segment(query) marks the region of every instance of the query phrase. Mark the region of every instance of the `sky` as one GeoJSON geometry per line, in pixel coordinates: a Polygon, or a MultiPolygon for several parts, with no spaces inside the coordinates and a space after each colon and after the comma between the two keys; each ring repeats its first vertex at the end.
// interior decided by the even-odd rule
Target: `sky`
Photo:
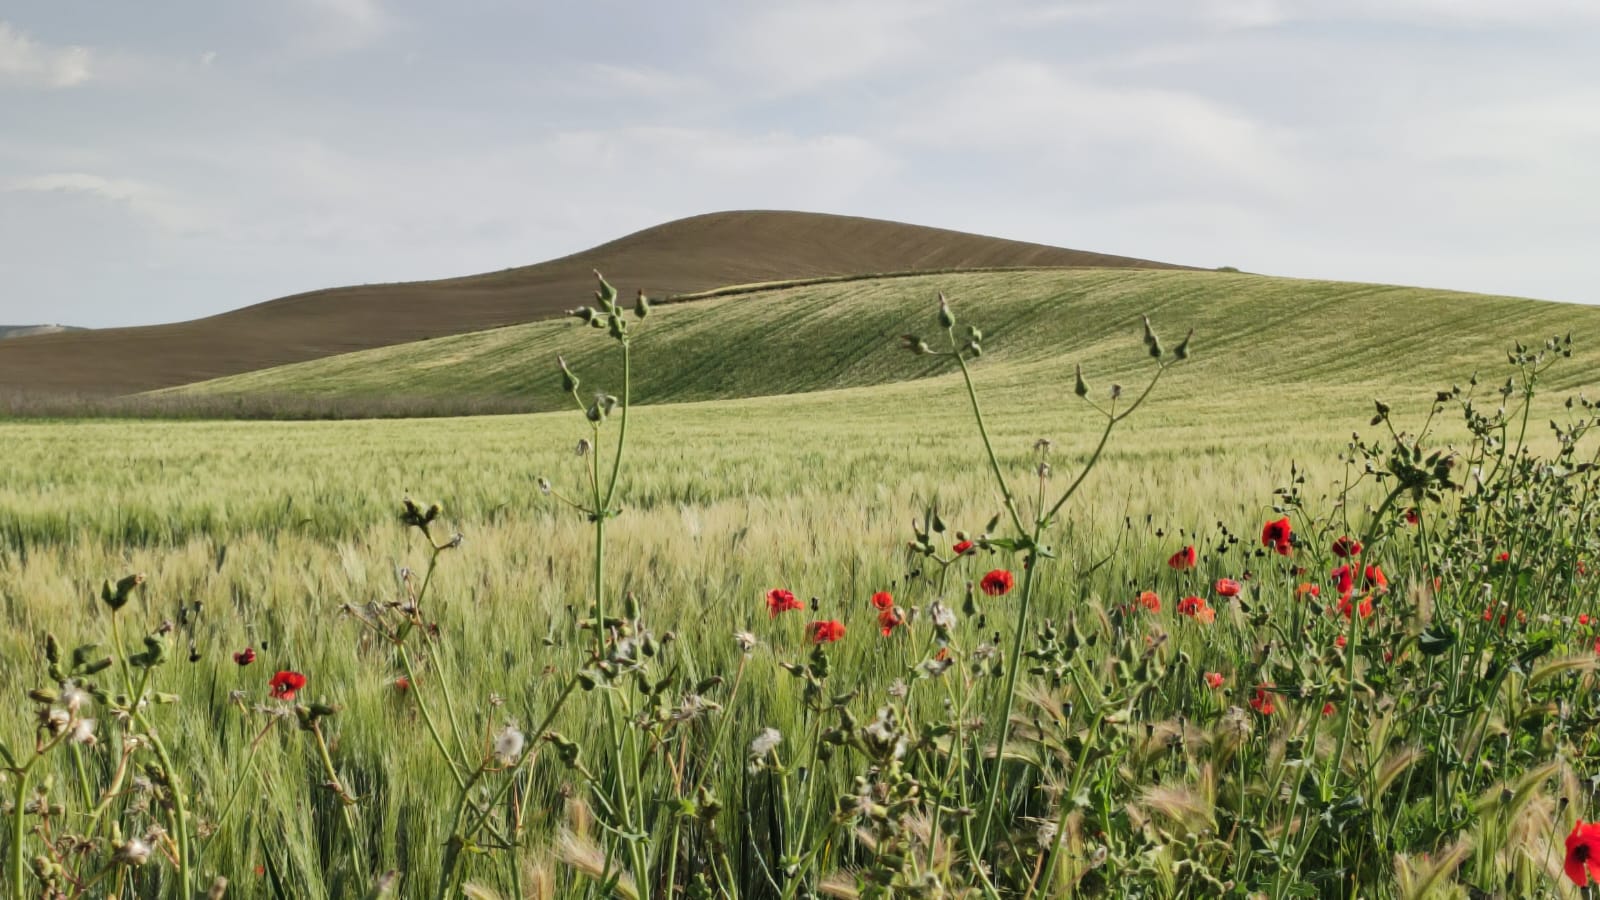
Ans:
{"type": "Polygon", "coordinates": [[[675,218],[723,209],[798,209],[876,217],[1166,261],[1294,276],[1409,284],[1600,304],[1600,1],[1576,0],[832,0],[781,3],[456,0],[161,0],[0,0],[0,324],[60,323],[96,327],[186,320],[317,287],[462,275],[543,261],[675,218]]]}

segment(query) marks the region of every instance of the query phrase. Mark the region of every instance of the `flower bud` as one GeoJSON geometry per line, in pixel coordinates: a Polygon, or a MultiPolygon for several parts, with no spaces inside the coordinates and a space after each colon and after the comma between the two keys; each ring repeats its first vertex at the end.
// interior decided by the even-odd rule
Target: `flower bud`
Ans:
{"type": "Polygon", "coordinates": [[[1175,357],[1179,360],[1186,360],[1189,356],[1189,345],[1193,335],[1193,329],[1190,329],[1181,343],[1175,348],[1174,353],[1175,357]]]}
{"type": "Polygon", "coordinates": [[[636,317],[641,320],[645,319],[650,312],[650,304],[648,299],[642,290],[638,290],[633,311],[636,317]]]}
{"type": "Polygon", "coordinates": [[[931,348],[920,337],[910,334],[906,334],[901,337],[902,346],[906,349],[917,355],[928,355],[932,353],[931,348]]]}
{"type": "Polygon", "coordinates": [[[1078,397],[1083,398],[1087,396],[1089,392],[1088,386],[1082,375],[1081,365],[1075,366],[1075,383],[1074,392],[1078,397]]]}
{"type": "Polygon", "coordinates": [[[938,321],[941,327],[947,330],[954,327],[955,323],[955,319],[945,296],[941,291],[938,295],[939,301],[938,321]]]}
{"type": "Polygon", "coordinates": [[[571,393],[576,392],[581,382],[579,378],[572,372],[563,356],[558,355],[558,364],[561,370],[563,378],[562,385],[563,392],[571,393]]]}
{"type": "Polygon", "coordinates": [[[597,297],[602,304],[610,310],[614,305],[617,295],[616,289],[608,283],[598,270],[593,270],[598,282],[597,297]]]}

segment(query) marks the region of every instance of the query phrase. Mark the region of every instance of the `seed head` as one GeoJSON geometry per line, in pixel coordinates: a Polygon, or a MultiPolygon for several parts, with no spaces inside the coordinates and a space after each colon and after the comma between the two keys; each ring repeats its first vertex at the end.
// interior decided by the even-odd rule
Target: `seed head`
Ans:
{"type": "Polygon", "coordinates": [[[494,744],[494,754],[498,762],[504,765],[509,765],[518,759],[521,755],[525,746],[525,735],[515,725],[508,723],[502,731],[496,736],[494,744]]]}

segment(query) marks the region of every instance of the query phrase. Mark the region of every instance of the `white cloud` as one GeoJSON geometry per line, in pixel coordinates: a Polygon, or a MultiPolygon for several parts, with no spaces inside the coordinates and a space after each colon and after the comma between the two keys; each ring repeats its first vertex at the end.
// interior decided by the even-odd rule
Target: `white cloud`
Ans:
{"type": "Polygon", "coordinates": [[[0,187],[0,191],[45,193],[58,192],[88,195],[124,208],[141,217],[173,231],[183,231],[197,226],[199,218],[197,213],[178,202],[167,191],[137,179],[113,178],[82,172],[62,172],[16,179],[0,187]]]}
{"type": "Polygon", "coordinates": [[[816,89],[914,58],[928,49],[927,30],[944,22],[942,16],[960,0],[822,0],[800,4],[778,4],[755,6],[758,12],[735,22],[721,39],[721,61],[743,77],[757,79],[750,87],[786,93],[816,89]]]}
{"type": "Polygon", "coordinates": [[[0,21],[0,87],[9,84],[62,88],[74,86],[89,80],[93,73],[93,55],[89,49],[77,46],[50,47],[33,40],[4,21],[0,21]]]}
{"type": "Polygon", "coordinates": [[[297,43],[301,48],[315,52],[337,53],[361,49],[375,42],[393,27],[393,19],[380,0],[296,0],[304,16],[307,31],[297,43]]]}

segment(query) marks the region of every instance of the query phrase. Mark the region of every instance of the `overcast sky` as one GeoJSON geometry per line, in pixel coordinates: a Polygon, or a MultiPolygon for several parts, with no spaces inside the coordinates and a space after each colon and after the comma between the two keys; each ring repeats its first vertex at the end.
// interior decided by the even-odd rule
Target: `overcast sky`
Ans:
{"type": "Polygon", "coordinates": [[[724,208],[791,208],[872,216],[1202,266],[1600,302],[1600,3],[1595,0],[839,0],[811,3],[518,3],[507,0],[160,0],[0,0],[0,324],[47,322],[100,326],[188,319],[319,286],[467,274],[541,261],[671,219],[724,208]]]}

